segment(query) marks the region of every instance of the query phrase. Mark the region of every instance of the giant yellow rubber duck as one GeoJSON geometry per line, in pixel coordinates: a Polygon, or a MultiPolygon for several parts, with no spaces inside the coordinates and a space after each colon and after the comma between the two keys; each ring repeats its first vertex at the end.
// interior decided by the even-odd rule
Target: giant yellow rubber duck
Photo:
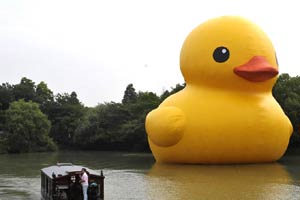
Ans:
{"type": "Polygon", "coordinates": [[[151,150],[157,162],[218,164],[235,163],[255,163],[276,161],[285,153],[292,130],[291,124],[281,108],[272,95],[272,88],[277,78],[278,72],[278,64],[273,46],[267,35],[256,25],[246,19],[236,16],[225,16],[212,19],[196,27],[187,37],[182,47],[180,58],[180,67],[187,86],[182,90],[166,99],[158,108],[150,112],[146,118],[146,129],[151,150]]]}

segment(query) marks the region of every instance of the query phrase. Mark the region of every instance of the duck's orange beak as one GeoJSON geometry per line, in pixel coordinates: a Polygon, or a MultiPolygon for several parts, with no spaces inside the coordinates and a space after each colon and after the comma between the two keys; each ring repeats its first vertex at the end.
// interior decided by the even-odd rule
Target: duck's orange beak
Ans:
{"type": "Polygon", "coordinates": [[[278,74],[278,70],[271,65],[263,56],[254,56],[246,63],[242,65],[235,67],[233,71],[237,75],[249,81],[258,82],[262,82],[270,79],[274,77],[278,74]]]}

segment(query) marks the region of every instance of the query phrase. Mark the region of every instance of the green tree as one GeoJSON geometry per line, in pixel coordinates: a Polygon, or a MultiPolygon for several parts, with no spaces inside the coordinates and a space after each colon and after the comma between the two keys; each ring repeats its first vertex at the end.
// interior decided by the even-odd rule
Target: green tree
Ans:
{"type": "Polygon", "coordinates": [[[284,107],[285,100],[286,100],[288,96],[287,95],[289,89],[287,88],[288,86],[288,82],[290,81],[291,77],[290,78],[289,74],[281,74],[278,78],[273,88],[273,95],[279,104],[283,107],[284,107]]]}
{"type": "Polygon", "coordinates": [[[54,102],[54,97],[53,93],[48,87],[46,83],[42,81],[37,85],[36,90],[34,101],[38,103],[40,105],[40,109],[41,109],[43,113],[47,113],[48,111],[48,106],[50,106],[50,104],[54,102]]]}
{"type": "Polygon", "coordinates": [[[119,150],[123,149],[122,141],[120,135],[120,127],[123,123],[127,121],[130,116],[128,112],[121,103],[116,103],[112,102],[110,103],[100,104],[91,111],[89,112],[87,117],[78,128],[76,131],[76,135],[74,139],[75,143],[83,148],[105,150],[119,150]]]}
{"type": "Polygon", "coordinates": [[[13,102],[10,107],[6,112],[6,124],[5,128],[8,151],[13,153],[42,151],[55,150],[56,146],[50,138],[48,134],[50,129],[51,125],[46,115],[41,112],[38,105],[32,101],[26,102],[22,99],[21,100],[13,102]]]}
{"type": "Polygon", "coordinates": [[[176,84],[176,86],[171,88],[171,89],[170,93],[168,90],[164,91],[162,95],[160,97],[161,101],[165,100],[165,99],[171,95],[176,93],[185,88],[186,84],[185,86],[185,83],[181,84],[176,84]]]}
{"type": "Polygon", "coordinates": [[[54,140],[57,143],[61,146],[72,146],[73,142],[73,136],[75,131],[77,127],[81,122],[83,118],[85,110],[84,106],[79,101],[75,92],[73,92],[70,94],[66,93],[62,94],[57,94],[55,97],[55,101],[49,104],[47,110],[48,117],[52,124],[52,129],[51,127],[50,135],[54,140]]]}
{"type": "Polygon", "coordinates": [[[137,99],[136,103],[132,104],[125,105],[125,106],[129,113],[130,119],[121,125],[119,130],[120,132],[120,139],[122,140],[123,144],[126,148],[130,150],[145,151],[149,151],[147,136],[145,128],[145,119],[147,114],[158,106],[160,102],[160,98],[154,93],[150,92],[138,92],[137,99]]]}
{"type": "Polygon", "coordinates": [[[283,109],[285,113],[289,118],[292,123],[293,127],[293,132],[292,136],[290,140],[290,147],[300,146],[299,128],[300,124],[300,77],[296,76],[297,77],[291,77],[287,74],[281,74],[278,79],[273,89],[273,95],[277,101],[283,109]]]}
{"type": "Polygon", "coordinates": [[[122,101],[123,104],[135,103],[137,99],[137,93],[135,91],[135,87],[134,89],[133,84],[129,84],[126,88],[122,101]]]}
{"type": "Polygon", "coordinates": [[[2,83],[4,84],[0,85],[0,131],[3,130],[3,125],[4,127],[6,117],[5,116],[5,109],[6,111],[9,107],[10,103],[14,101],[13,88],[9,83],[2,83]]]}
{"type": "MultiPolygon", "coordinates": [[[[126,150],[145,151],[149,150],[146,132],[145,131],[145,117],[149,111],[157,107],[160,101],[159,97],[155,94],[151,92],[137,92],[135,101],[124,101],[127,103],[121,104],[112,102],[98,105],[97,107],[90,109],[86,116],[76,131],[74,142],[79,146],[86,149],[109,150],[126,150]]],[[[134,89],[131,85],[129,90],[134,91],[134,89]]]]}
{"type": "Polygon", "coordinates": [[[15,99],[15,100],[24,99],[26,101],[34,100],[35,96],[36,88],[35,83],[31,80],[25,77],[23,77],[20,83],[13,86],[13,92],[15,99]]]}
{"type": "Polygon", "coordinates": [[[2,85],[0,85],[0,110],[7,110],[9,108],[9,104],[14,101],[13,86],[8,83],[2,83],[2,85]]]}

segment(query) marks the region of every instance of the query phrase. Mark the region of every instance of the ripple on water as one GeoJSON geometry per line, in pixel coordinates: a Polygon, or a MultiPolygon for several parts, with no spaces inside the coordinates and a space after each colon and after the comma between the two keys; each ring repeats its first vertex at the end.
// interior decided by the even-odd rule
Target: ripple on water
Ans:
{"type": "Polygon", "coordinates": [[[0,194],[1,200],[22,200],[36,200],[40,199],[40,177],[32,178],[13,177],[7,176],[1,176],[0,179],[0,194]]]}
{"type": "Polygon", "coordinates": [[[15,155],[0,155],[1,166],[0,177],[0,200],[40,200],[40,168],[54,164],[58,161],[69,162],[95,169],[99,174],[102,169],[105,177],[105,200],[182,200],[180,199],[196,200],[200,199],[211,200],[219,199],[226,200],[233,200],[237,199],[250,200],[254,199],[273,200],[296,200],[300,199],[300,178],[299,174],[300,168],[300,159],[291,158],[282,164],[258,165],[224,166],[213,166],[175,165],[165,166],[153,165],[154,161],[150,154],[114,153],[116,152],[58,152],[54,154],[43,153],[15,155]]]}

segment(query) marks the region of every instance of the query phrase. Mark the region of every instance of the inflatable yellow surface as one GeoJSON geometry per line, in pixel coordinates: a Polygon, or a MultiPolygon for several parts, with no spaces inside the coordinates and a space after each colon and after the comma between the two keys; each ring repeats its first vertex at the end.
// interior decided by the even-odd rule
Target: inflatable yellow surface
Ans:
{"type": "Polygon", "coordinates": [[[292,130],[291,124],[281,108],[272,95],[272,88],[277,78],[278,66],[274,48],[268,37],[258,26],[243,18],[235,16],[225,16],[210,20],[196,27],[187,37],[182,47],[180,58],[180,66],[187,86],[182,90],[166,99],[158,108],[150,112],[146,118],[146,129],[151,150],[157,162],[194,163],[255,163],[276,161],[283,155],[287,148],[292,130]]]}

